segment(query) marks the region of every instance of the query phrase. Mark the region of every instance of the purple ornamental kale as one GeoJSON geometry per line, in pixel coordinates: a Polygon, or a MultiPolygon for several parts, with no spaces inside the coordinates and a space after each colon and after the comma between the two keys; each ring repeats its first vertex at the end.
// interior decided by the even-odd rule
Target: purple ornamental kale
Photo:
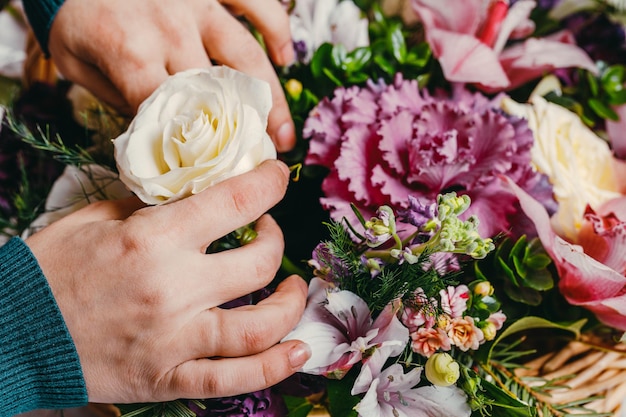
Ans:
{"type": "Polygon", "coordinates": [[[230,397],[208,399],[199,401],[207,408],[204,410],[191,401],[186,405],[199,417],[211,417],[215,416],[226,417],[285,417],[289,414],[282,396],[268,388],[257,392],[230,397]]]}
{"type": "Polygon", "coordinates": [[[330,171],[322,185],[325,195],[320,202],[338,222],[345,216],[352,224],[358,224],[350,206],[354,202],[365,218],[373,216],[380,205],[388,205],[395,211],[408,209],[407,196],[411,195],[425,205],[435,203],[437,195],[452,191],[470,196],[472,204],[463,216],[475,215],[480,219],[479,234],[486,237],[508,232],[515,226],[516,200],[503,185],[500,176],[507,176],[524,189],[535,194],[540,185],[546,184],[532,166],[530,152],[534,138],[525,120],[503,114],[497,105],[478,93],[472,94],[460,88],[447,97],[433,96],[419,89],[416,80],[404,80],[399,75],[392,85],[371,84],[366,87],[338,88],[332,98],[323,99],[313,110],[305,123],[304,137],[311,140],[305,163],[326,166],[330,171]]]}

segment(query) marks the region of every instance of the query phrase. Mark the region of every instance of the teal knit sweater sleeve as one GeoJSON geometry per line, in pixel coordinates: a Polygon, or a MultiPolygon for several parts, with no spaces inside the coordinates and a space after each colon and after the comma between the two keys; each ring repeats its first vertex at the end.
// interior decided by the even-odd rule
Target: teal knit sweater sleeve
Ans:
{"type": "Polygon", "coordinates": [[[51,409],[76,407],[86,404],[87,400],[86,388],[77,352],[65,323],[48,284],[34,256],[26,244],[20,238],[13,238],[0,249],[0,416],[5,417],[36,409],[51,409]]]}
{"type": "Polygon", "coordinates": [[[48,46],[49,33],[54,19],[59,9],[65,0],[23,0],[23,6],[36,37],[42,49],[47,56],[49,55],[48,46]]]}

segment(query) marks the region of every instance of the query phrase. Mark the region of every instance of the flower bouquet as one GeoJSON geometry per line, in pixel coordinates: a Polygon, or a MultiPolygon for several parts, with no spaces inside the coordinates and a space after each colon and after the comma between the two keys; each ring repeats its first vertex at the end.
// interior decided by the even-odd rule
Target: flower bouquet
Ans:
{"type": "MultiPolygon", "coordinates": [[[[287,2],[297,62],[278,71],[300,136],[294,151],[278,156],[294,168],[294,179],[284,200],[272,212],[285,232],[286,254],[276,280],[295,272],[309,280],[309,300],[301,323],[285,338],[307,341],[313,355],[299,374],[263,391],[228,398],[181,400],[159,404],[117,405],[125,415],[272,416],[567,416],[618,416],[623,414],[625,345],[620,341],[626,328],[626,181],[626,143],[622,127],[626,116],[624,6],[617,1],[447,0],[296,0],[287,2]]],[[[210,80],[190,94],[181,78],[198,76],[194,71],[173,77],[142,108],[129,128],[96,100],[72,100],[90,134],[83,144],[58,141],[34,125],[60,127],[59,118],[32,117],[30,127],[15,120],[29,115],[28,87],[12,105],[12,115],[2,128],[3,156],[10,150],[21,157],[2,159],[1,169],[22,181],[3,182],[3,228],[8,235],[43,227],[69,206],[128,192],[118,179],[151,205],[186,196],[275,155],[263,139],[268,108],[246,86],[228,94],[235,102],[255,103],[256,115],[237,125],[236,134],[205,135],[188,99],[215,88],[210,80]],[[186,157],[183,171],[145,157],[154,137],[175,138],[181,133],[199,147],[168,143],[164,147],[186,157]],[[43,209],[40,203],[48,188],[27,164],[56,170],[45,178],[58,178],[43,209]],[[149,118],[154,105],[169,112],[181,123],[162,123],[149,118]],[[153,128],[147,140],[127,141],[138,125],[153,128]],[[59,165],[50,164],[51,154],[70,166],[61,177],[59,165]],[[238,143],[225,153],[212,151],[225,143],[238,143]],[[114,152],[103,139],[116,138],[114,152]]],[[[214,250],[229,249],[255,237],[241,229],[216,243],[214,250]]],[[[233,306],[259,301],[265,290],[233,302],[233,306]]],[[[65,100],[67,87],[58,82],[53,89],[65,100]]],[[[204,116],[229,120],[219,108],[204,116]]],[[[85,138],[65,129],[62,138],[85,138]]],[[[241,79],[239,85],[257,85],[241,79]]]]}

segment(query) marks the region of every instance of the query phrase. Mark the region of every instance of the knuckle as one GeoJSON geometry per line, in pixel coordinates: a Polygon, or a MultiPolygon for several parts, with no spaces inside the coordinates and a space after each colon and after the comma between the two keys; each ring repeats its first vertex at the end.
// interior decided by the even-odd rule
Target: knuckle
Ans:
{"type": "Polygon", "coordinates": [[[259,326],[257,322],[251,322],[247,324],[249,325],[243,327],[242,341],[249,351],[254,352],[260,352],[264,350],[268,347],[267,344],[269,339],[266,330],[263,326],[259,326]]]}

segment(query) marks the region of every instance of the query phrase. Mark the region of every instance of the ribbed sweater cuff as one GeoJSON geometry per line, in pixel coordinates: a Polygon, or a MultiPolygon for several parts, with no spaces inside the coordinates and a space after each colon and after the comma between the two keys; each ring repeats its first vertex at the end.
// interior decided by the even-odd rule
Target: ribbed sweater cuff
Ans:
{"type": "Polygon", "coordinates": [[[31,26],[40,45],[46,56],[49,56],[48,44],[49,34],[53,20],[62,4],[63,4],[65,0],[23,0],[23,5],[31,26]]]}
{"type": "Polygon", "coordinates": [[[78,355],[70,334],[48,284],[34,256],[26,244],[20,238],[12,238],[0,251],[0,416],[8,416],[27,411],[42,408],[66,408],[84,405],[87,401],[87,393],[78,355]]]}

